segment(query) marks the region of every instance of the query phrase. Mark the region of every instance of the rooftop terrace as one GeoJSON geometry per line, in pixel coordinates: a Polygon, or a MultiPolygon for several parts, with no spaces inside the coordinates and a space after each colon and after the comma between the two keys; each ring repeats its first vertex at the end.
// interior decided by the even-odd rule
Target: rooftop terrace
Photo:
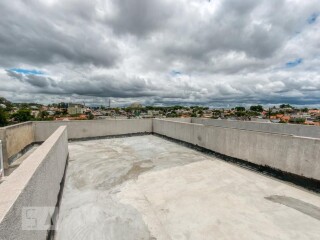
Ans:
{"type": "Polygon", "coordinates": [[[281,124],[247,123],[232,121],[193,119],[147,119],[143,120],[112,120],[56,122],[30,122],[0,129],[5,173],[14,169],[10,175],[3,178],[0,187],[0,240],[21,239],[31,240],[44,239],[227,239],[320,239],[320,128],[308,126],[296,126],[281,124]],[[18,158],[37,143],[37,148],[18,158]]]}
{"type": "Polygon", "coordinates": [[[225,162],[211,155],[205,154],[156,136],[148,135],[135,137],[73,142],[69,144],[70,157],[61,205],[56,239],[176,239],[319,239],[320,219],[320,198],[316,195],[297,188],[291,185],[225,162]]]}

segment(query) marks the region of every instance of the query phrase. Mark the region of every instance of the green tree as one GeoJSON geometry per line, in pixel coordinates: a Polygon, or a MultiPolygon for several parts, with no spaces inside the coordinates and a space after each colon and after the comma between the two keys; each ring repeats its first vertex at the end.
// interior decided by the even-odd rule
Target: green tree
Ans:
{"type": "Polygon", "coordinates": [[[114,108],[115,111],[118,115],[120,112],[120,108],[114,108]]]}
{"type": "Polygon", "coordinates": [[[39,117],[43,119],[43,118],[47,118],[49,115],[50,114],[46,111],[42,111],[42,113],[41,111],[39,115],[41,115],[39,117]]]}
{"type": "Polygon", "coordinates": [[[3,111],[0,107],[0,127],[6,126],[8,122],[7,120],[7,116],[5,112],[6,111],[3,111]]]}
{"type": "Polygon", "coordinates": [[[58,104],[58,108],[68,108],[68,104],[63,102],[62,102],[58,104]]]}
{"type": "Polygon", "coordinates": [[[88,118],[90,120],[94,119],[94,115],[90,112],[89,111],[88,118]]]}
{"type": "Polygon", "coordinates": [[[257,105],[255,106],[251,106],[250,109],[252,111],[258,112],[262,112],[263,111],[263,107],[261,105],[257,105]]]}
{"type": "Polygon", "coordinates": [[[280,108],[294,108],[289,104],[282,104],[281,103],[280,108]]]}
{"type": "Polygon", "coordinates": [[[174,108],[172,109],[176,110],[183,109],[183,106],[177,105],[176,105],[172,107],[174,108]]]}
{"type": "Polygon", "coordinates": [[[238,111],[234,114],[238,117],[246,116],[246,112],[244,111],[238,111]]]}
{"type": "Polygon", "coordinates": [[[245,107],[243,107],[237,106],[239,107],[235,107],[235,110],[238,112],[244,112],[245,111],[245,107]]]}
{"type": "Polygon", "coordinates": [[[256,111],[247,111],[246,114],[248,116],[259,116],[259,113],[256,111]]]}
{"type": "Polygon", "coordinates": [[[127,113],[132,112],[134,110],[130,107],[128,107],[124,109],[127,113]]]}
{"type": "Polygon", "coordinates": [[[21,122],[30,121],[32,118],[31,111],[28,109],[21,109],[16,113],[12,114],[12,116],[16,121],[21,122]]]}
{"type": "Polygon", "coordinates": [[[291,123],[302,124],[307,120],[304,118],[291,118],[289,121],[291,123]]]}
{"type": "Polygon", "coordinates": [[[175,118],[179,116],[175,113],[177,112],[171,112],[167,114],[167,117],[170,118],[175,118]]]}

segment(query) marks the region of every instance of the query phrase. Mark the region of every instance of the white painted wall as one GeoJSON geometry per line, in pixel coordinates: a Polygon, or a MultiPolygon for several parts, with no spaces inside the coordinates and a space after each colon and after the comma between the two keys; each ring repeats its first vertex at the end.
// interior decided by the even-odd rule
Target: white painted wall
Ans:
{"type": "Polygon", "coordinates": [[[153,132],[199,146],[225,155],[243,160],[260,165],[264,165],[287,172],[315,179],[320,180],[320,139],[304,137],[300,137],[289,135],[250,131],[232,128],[209,126],[198,124],[183,123],[154,119],[153,122],[153,132]]]}

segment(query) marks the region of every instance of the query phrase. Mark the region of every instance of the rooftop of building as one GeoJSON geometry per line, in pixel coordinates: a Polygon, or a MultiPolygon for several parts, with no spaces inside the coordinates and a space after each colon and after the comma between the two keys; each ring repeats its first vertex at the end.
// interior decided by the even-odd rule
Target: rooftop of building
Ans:
{"type": "Polygon", "coordinates": [[[53,236],[58,239],[234,239],[319,239],[320,217],[320,147],[320,130],[313,126],[297,126],[277,124],[215,120],[193,118],[195,119],[147,119],[51,122],[31,122],[0,129],[0,138],[3,142],[5,161],[10,164],[24,149],[41,142],[39,146],[21,160],[19,165],[0,185],[0,233],[6,239],[44,239],[53,236]],[[37,214],[30,219],[37,219],[37,224],[30,230],[26,224],[31,215],[24,215],[26,208],[38,211],[42,214],[50,217],[54,225],[41,225],[41,219],[37,214]],[[46,209],[55,209],[49,215],[46,209]],[[54,233],[48,230],[50,226],[55,229],[54,233]]]}
{"type": "Polygon", "coordinates": [[[225,162],[215,157],[153,135],[96,140],[69,143],[70,157],[60,210],[56,239],[73,239],[77,236],[87,239],[249,239],[315,239],[319,238],[320,220],[320,199],[317,195],[297,188],[289,184],[225,162]]]}

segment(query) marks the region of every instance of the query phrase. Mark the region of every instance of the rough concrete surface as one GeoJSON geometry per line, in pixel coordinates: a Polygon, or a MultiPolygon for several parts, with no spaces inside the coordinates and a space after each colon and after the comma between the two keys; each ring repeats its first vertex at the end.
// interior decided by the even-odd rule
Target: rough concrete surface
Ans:
{"type": "Polygon", "coordinates": [[[37,121],[33,122],[35,130],[35,141],[38,142],[44,141],[60,126],[67,126],[68,132],[68,139],[75,139],[92,138],[108,136],[117,135],[139,133],[147,133],[152,132],[152,119],[123,119],[121,120],[88,120],[66,121],[37,121]]]}
{"type": "Polygon", "coordinates": [[[22,123],[14,125],[1,128],[0,129],[0,140],[2,140],[3,148],[3,155],[4,167],[6,170],[9,166],[10,162],[10,158],[14,157],[17,154],[25,148],[25,147],[34,142],[34,132],[33,123],[31,122],[24,122],[26,123],[22,123]]]}
{"type": "Polygon", "coordinates": [[[182,123],[157,119],[153,119],[153,132],[162,135],[199,146],[227,156],[239,159],[262,166],[267,166],[275,169],[320,181],[320,139],[270,133],[243,130],[239,129],[210,126],[206,126],[199,124],[182,123]]]}
{"type": "MultiPolygon", "coordinates": [[[[40,146],[26,159],[25,159],[17,169],[0,184],[0,240],[27,240],[46,239],[47,233],[51,225],[45,223],[41,219],[30,217],[35,220],[26,225],[33,226],[27,230],[22,226],[27,217],[23,210],[28,207],[32,208],[37,207],[54,208],[58,200],[58,196],[60,189],[60,183],[64,174],[68,152],[67,132],[66,127],[60,127],[40,146]],[[43,227],[40,229],[37,227],[43,227]]],[[[49,221],[51,216],[48,215],[49,221]]]]}
{"type": "Polygon", "coordinates": [[[34,142],[34,133],[33,126],[32,122],[26,122],[28,123],[15,124],[17,125],[10,126],[6,128],[6,138],[7,150],[8,158],[12,157],[23,149],[28,145],[34,142]]]}
{"type": "Polygon", "coordinates": [[[318,216],[320,201],[319,195],[304,191],[287,184],[222,161],[213,157],[151,135],[135,137],[74,142],[69,144],[70,157],[57,227],[56,239],[66,240],[71,239],[180,239],[290,239],[320,239],[320,222],[318,216]]]}

